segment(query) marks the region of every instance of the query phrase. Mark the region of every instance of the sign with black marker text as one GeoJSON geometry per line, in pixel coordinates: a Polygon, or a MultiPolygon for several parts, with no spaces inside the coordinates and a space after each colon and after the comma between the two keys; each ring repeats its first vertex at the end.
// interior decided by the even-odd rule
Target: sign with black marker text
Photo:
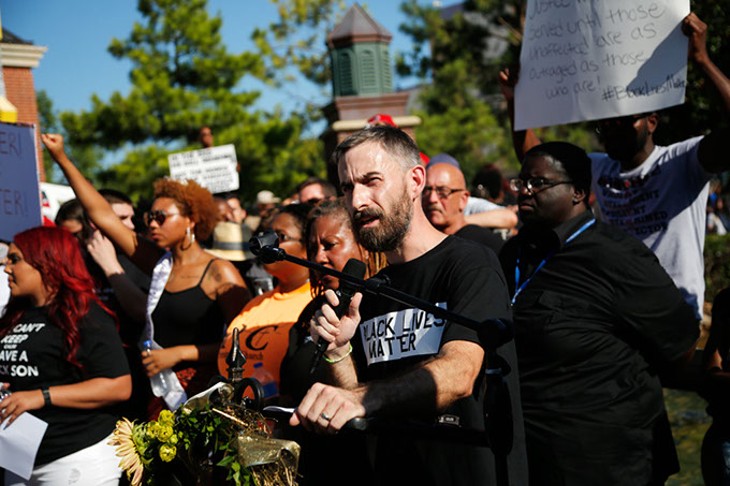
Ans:
{"type": "Polygon", "coordinates": [[[212,193],[219,193],[233,191],[239,189],[239,178],[236,170],[237,162],[234,144],[230,144],[203,149],[170,154],[168,159],[171,177],[178,180],[193,179],[212,193]]]}
{"type": "Polygon", "coordinates": [[[24,230],[41,225],[41,209],[35,133],[34,127],[29,125],[0,123],[0,239],[9,241],[13,239],[14,235],[24,230]]]}
{"type": "Polygon", "coordinates": [[[688,39],[681,31],[682,20],[690,12],[688,0],[528,0],[521,56],[519,81],[515,91],[515,130],[642,113],[684,103],[686,77],[688,39]]]}

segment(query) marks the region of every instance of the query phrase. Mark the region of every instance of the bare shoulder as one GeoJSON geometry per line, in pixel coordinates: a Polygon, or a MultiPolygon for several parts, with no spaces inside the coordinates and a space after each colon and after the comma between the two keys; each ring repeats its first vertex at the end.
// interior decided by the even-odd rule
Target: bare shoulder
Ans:
{"type": "Polygon", "coordinates": [[[209,268],[207,277],[209,278],[218,285],[244,285],[244,281],[236,267],[229,261],[221,258],[211,257],[212,261],[209,268]]]}

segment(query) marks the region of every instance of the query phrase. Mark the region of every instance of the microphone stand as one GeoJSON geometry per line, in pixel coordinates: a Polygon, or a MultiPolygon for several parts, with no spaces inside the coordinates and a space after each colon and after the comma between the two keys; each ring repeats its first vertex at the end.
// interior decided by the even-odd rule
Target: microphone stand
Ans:
{"type": "Polygon", "coordinates": [[[278,236],[273,232],[263,232],[250,239],[250,250],[265,263],[272,263],[285,260],[314,270],[320,273],[330,275],[347,282],[354,288],[360,291],[387,298],[393,301],[429,312],[435,316],[460,324],[477,331],[484,337],[487,348],[496,348],[513,339],[513,332],[510,325],[498,319],[490,319],[480,322],[437,306],[427,301],[390,287],[385,279],[373,278],[366,280],[332,269],[316,263],[287,254],[284,250],[278,247],[278,236]]]}
{"type": "MultiPolygon", "coordinates": [[[[354,288],[360,291],[388,298],[393,301],[429,312],[435,316],[464,326],[477,331],[485,348],[487,366],[485,370],[487,385],[484,410],[486,428],[485,432],[461,429],[457,432],[450,426],[437,425],[428,427],[404,425],[396,428],[424,438],[455,440],[465,443],[480,443],[490,447],[495,455],[498,483],[506,485],[507,471],[506,457],[512,448],[513,440],[512,419],[510,398],[505,379],[511,370],[506,361],[497,354],[498,347],[512,340],[514,336],[511,325],[498,319],[490,319],[480,322],[437,306],[432,303],[389,287],[389,282],[380,278],[361,279],[307,260],[290,255],[278,246],[278,237],[272,230],[255,235],[250,241],[250,250],[265,263],[272,263],[285,260],[346,281],[354,288]],[[481,440],[475,438],[475,434],[485,434],[481,440]]],[[[380,424],[378,420],[366,419],[352,419],[347,426],[350,430],[390,432],[394,430],[392,423],[380,424]]]]}

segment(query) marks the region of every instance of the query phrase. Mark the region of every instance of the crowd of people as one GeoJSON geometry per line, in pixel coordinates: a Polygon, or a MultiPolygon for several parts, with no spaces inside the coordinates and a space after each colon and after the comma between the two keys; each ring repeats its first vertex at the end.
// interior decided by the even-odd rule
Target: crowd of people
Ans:
{"type": "MultiPolygon", "coordinates": [[[[591,153],[564,141],[541,142],[532,131],[514,132],[514,145],[522,170],[508,182],[494,166],[484,166],[469,188],[459,162],[446,152],[428,157],[387,115],[378,115],[338,146],[330,160],[336,166],[339,186],[320,178],[305,179],[285,201],[262,188],[250,213],[235,194],[213,194],[193,181],[157,180],[150,209],[137,219],[133,202],[117,190],[95,188],[66,155],[61,135],[42,134],[43,143],[77,195],[59,209],[55,227],[32,228],[16,235],[2,258],[11,296],[0,318],[0,423],[9,426],[26,411],[48,422],[30,482],[6,470],[3,484],[118,484],[122,474],[109,438],[118,417],[151,420],[227,376],[234,329],[247,360],[243,375],[261,380],[266,402],[295,410],[276,434],[301,442],[300,485],[354,484],[497,485],[660,485],[679,468],[661,387],[687,386],[707,397],[713,422],[702,447],[703,475],[708,486],[730,483],[729,372],[728,290],[715,296],[712,329],[701,360],[704,373],[687,374],[697,346],[704,293],[703,248],[710,207],[722,214],[723,197],[709,198],[712,176],[729,168],[720,150],[726,128],[661,148],[653,143],[658,115],[654,111],[596,122],[606,153],[591,153]],[[342,283],[326,270],[342,271],[352,259],[364,262],[365,278],[378,284],[341,305],[342,283]],[[250,236],[269,231],[285,254],[320,265],[311,269],[286,259],[264,263],[250,253],[250,236]],[[354,433],[352,423],[360,418],[370,420],[366,433],[354,433]],[[318,351],[323,363],[313,368],[318,351]]],[[[706,54],[706,25],[692,13],[683,20],[692,59],[720,95],[725,115],[730,112],[730,82],[706,54]]],[[[503,70],[498,81],[511,107],[518,73],[503,70]]],[[[201,128],[201,145],[214,146],[211,127],[201,128]]],[[[170,476],[183,485],[196,481],[173,469],[170,476]]]]}

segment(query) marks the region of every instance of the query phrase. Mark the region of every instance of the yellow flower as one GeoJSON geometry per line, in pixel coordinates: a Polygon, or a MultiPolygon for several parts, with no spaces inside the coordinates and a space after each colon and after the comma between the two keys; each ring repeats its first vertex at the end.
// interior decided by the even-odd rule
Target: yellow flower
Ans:
{"type": "Polygon", "coordinates": [[[116,455],[121,458],[119,466],[126,471],[127,476],[132,486],[137,486],[141,485],[144,468],[137,450],[133,439],[134,427],[134,423],[125,418],[118,421],[112,437],[108,444],[116,447],[116,455]]]}
{"type": "Polygon", "coordinates": [[[159,423],[155,421],[151,421],[153,422],[148,422],[146,426],[146,436],[149,438],[154,439],[158,438],[158,434],[161,427],[159,423]]]}
{"type": "Polygon", "coordinates": [[[176,452],[176,447],[168,444],[163,444],[159,450],[159,455],[163,462],[170,462],[175,458],[176,452]]]}
{"type": "Polygon", "coordinates": [[[166,442],[174,435],[174,431],[172,425],[160,425],[157,431],[157,438],[162,442],[166,442]]]}
{"type": "Polygon", "coordinates": [[[168,410],[162,410],[159,415],[157,421],[162,424],[165,425],[173,425],[174,421],[174,415],[172,411],[168,410]]]}

